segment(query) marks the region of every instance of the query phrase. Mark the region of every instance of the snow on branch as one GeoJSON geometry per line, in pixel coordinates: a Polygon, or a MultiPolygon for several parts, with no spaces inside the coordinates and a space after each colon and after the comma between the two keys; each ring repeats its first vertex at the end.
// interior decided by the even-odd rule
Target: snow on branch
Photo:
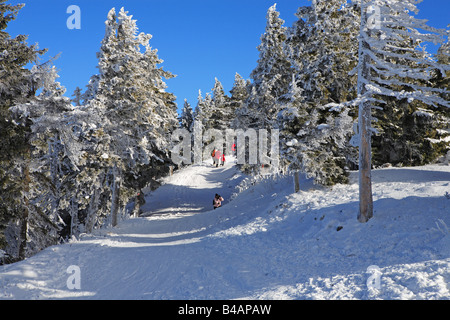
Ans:
{"type": "Polygon", "coordinates": [[[417,5],[421,0],[407,0],[403,1],[395,0],[362,0],[363,11],[366,15],[366,20],[362,19],[359,40],[361,44],[360,49],[360,62],[357,69],[352,72],[353,74],[365,67],[366,73],[359,72],[359,84],[365,88],[362,96],[358,98],[359,102],[368,101],[372,95],[379,95],[393,97],[398,99],[419,100],[428,105],[450,107],[450,102],[443,98],[449,93],[447,89],[440,89],[429,85],[438,70],[442,75],[450,70],[450,66],[437,62],[420,44],[427,42],[431,42],[435,44],[443,43],[448,34],[447,30],[434,28],[426,25],[427,20],[414,18],[410,13],[418,13],[417,5]]]}

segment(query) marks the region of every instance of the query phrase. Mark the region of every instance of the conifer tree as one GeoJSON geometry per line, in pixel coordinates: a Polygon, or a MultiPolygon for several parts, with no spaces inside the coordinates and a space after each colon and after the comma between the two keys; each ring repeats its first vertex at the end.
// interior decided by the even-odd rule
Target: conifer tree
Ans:
{"type": "Polygon", "coordinates": [[[229,104],[233,115],[233,119],[231,125],[232,129],[245,128],[249,128],[249,124],[247,124],[247,120],[249,116],[246,110],[246,103],[249,96],[249,89],[251,86],[250,80],[244,80],[240,74],[236,73],[234,83],[232,88],[230,92],[231,96],[229,100],[229,104]]]}
{"type": "Polygon", "coordinates": [[[371,175],[372,157],[371,147],[372,143],[372,108],[380,104],[380,96],[395,98],[400,101],[404,100],[411,103],[417,100],[427,105],[450,107],[450,103],[441,96],[446,93],[446,89],[432,88],[429,84],[433,76],[433,71],[438,70],[444,75],[450,67],[433,60],[430,54],[420,48],[420,42],[427,41],[442,43],[447,31],[428,27],[425,21],[414,18],[410,13],[418,13],[416,5],[421,1],[411,0],[404,1],[392,0],[381,0],[374,2],[363,0],[361,4],[361,18],[359,44],[358,86],[359,114],[358,128],[360,138],[359,142],[360,200],[360,208],[358,220],[364,223],[373,217],[373,207],[371,175]],[[401,45],[406,39],[415,44],[414,48],[405,49],[401,45]]]}
{"type": "Polygon", "coordinates": [[[205,97],[202,101],[201,107],[203,119],[202,117],[202,120],[204,132],[211,129],[215,129],[213,120],[214,118],[214,106],[213,97],[212,97],[210,92],[206,92],[205,97]]]}
{"type": "Polygon", "coordinates": [[[27,64],[37,62],[39,56],[44,54],[47,50],[39,50],[37,45],[27,45],[27,36],[19,35],[13,38],[5,31],[9,22],[15,19],[24,4],[14,5],[7,4],[5,0],[0,0],[0,151],[0,203],[0,249],[7,253],[7,257],[3,260],[10,261],[25,258],[26,252],[27,231],[30,207],[28,197],[30,189],[30,169],[31,147],[29,139],[30,131],[30,123],[23,123],[17,126],[9,109],[18,103],[25,103],[31,100],[39,88],[32,77],[30,70],[26,68],[27,64]],[[14,236],[5,237],[5,231],[8,226],[19,226],[10,233],[14,236]]]}
{"type": "MultiPolygon", "coordinates": [[[[64,214],[67,208],[66,203],[73,198],[74,190],[70,188],[73,176],[73,159],[78,156],[78,150],[71,148],[74,144],[71,127],[72,121],[68,121],[68,115],[73,109],[69,98],[64,97],[65,89],[55,80],[58,76],[51,60],[46,63],[33,67],[31,71],[33,77],[42,89],[40,94],[27,103],[15,105],[10,109],[19,123],[30,123],[30,130],[29,139],[32,151],[30,159],[28,203],[29,207],[28,214],[25,255],[29,256],[50,245],[57,244],[62,234],[62,229],[66,225],[64,214]]],[[[70,218],[66,220],[70,226],[70,218]]]]}
{"type": "Polygon", "coordinates": [[[225,94],[222,83],[216,78],[215,79],[214,87],[212,89],[212,111],[210,115],[209,127],[219,130],[224,132],[225,130],[230,128],[233,117],[232,111],[228,102],[229,98],[225,94]]]}
{"type": "Polygon", "coordinates": [[[279,18],[279,13],[276,9],[276,4],[269,8],[266,18],[267,22],[265,32],[261,38],[261,44],[257,47],[260,53],[256,68],[252,72],[250,76],[253,81],[253,86],[247,104],[250,112],[255,116],[252,125],[253,128],[268,129],[276,121],[276,117],[279,110],[276,100],[288,91],[291,78],[291,74],[290,63],[283,50],[284,43],[286,39],[286,28],[283,20],[279,18]]]}
{"type": "Polygon", "coordinates": [[[81,103],[82,97],[82,92],[81,88],[78,87],[77,86],[72,95],[73,99],[71,100],[76,106],[80,106],[83,104],[81,103]]]}
{"type": "Polygon", "coordinates": [[[301,170],[320,184],[331,185],[347,181],[349,163],[354,162],[352,148],[349,144],[352,132],[354,112],[350,106],[335,107],[355,97],[354,87],[356,83],[356,77],[347,75],[357,64],[356,28],[354,27],[357,15],[356,5],[348,5],[346,1],[336,0],[330,1],[314,0],[311,6],[299,8],[297,15],[299,19],[288,31],[284,49],[286,55],[289,59],[294,73],[289,93],[277,99],[282,109],[278,116],[278,126],[281,130],[284,167],[290,171],[301,170]]]}
{"type": "Polygon", "coordinates": [[[203,125],[204,125],[205,113],[204,114],[205,105],[201,90],[199,90],[197,100],[197,104],[194,111],[194,121],[195,121],[203,125]]]}
{"type": "Polygon", "coordinates": [[[193,128],[194,120],[194,114],[191,106],[188,102],[186,98],[184,101],[183,109],[182,109],[180,117],[179,116],[180,127],[186,129],[190,132],[192,132],[193,128]]]}
{"type": "MultiPolygon", "coordinates": [[[[446,153],[446,157],[447,161],[450,161],[450,108],[438,107],[436,110],[436,137],[430,137],[431,141],[437,145],[437,150],[438,156],[446,153]]],[[[447,101],[450,101],[450,72],[448,69],[445,74],[438,70],[436,70],[433,82],[438,89],[445,90],[440,96],[447,101]]],[[[447,34],[447,41],[440,46],[436,55],[437,62],[441,65],[450,65],[450,30],[447,34]]]]}
{"type": "Polygon", "coordinates": [[[126,199],[130,196],[129,192],[135,193],[142,188],[144,182],[150,180],[148,176],[158,177],[168,171],[170,134],[177,126],[175,98],[172,94],[165,92],[166,86],[162,79],[174,76],[170,73],[156,66],[162,62],[157,55],[157,51],[150,47],[149,42],[152,36],[144,33],[137,34],[137,28],[136,21],[122,8],[117,15],[114,7],[108,14],[105,34],[98,57],[100,74],[92,79],[88,92],[95,93],[92,100],[88,101],[90,107],[105,120],[102,125],[103,133],[110,137],[104,153],[114,162],[109,171],[111,190],[111,210],[112,224],[116,226],[119,210],[123,209],[126,199]],[[141,46],[145,49],[145,53],[141,53],[141,46]]]}
{"type": "MultiPolygon", "coordinates": [[[[398,166],[404,165],[408,166],[423,165],[431,162],[446,153],[445,140],[445,114],[450,109],[440,106],[428,105],[419,100],[398,99],[394,97],[381,96],[377,97],[383,101],[383,107],[372,111],[376,120],[374,127],[378,133],[372,137],[373,162],[376,167],[387,163],[398,166]]],[[[403,49],[394,51],[397,55],[390,58],[391,63],[404,65],[405,68],[415,69],[421,64],[416,62],[423,58],[423,51],[427,51],[423,45],[424,40],[411,41],[408,36],[402,35],[398,37],[396,46],[403,49]],[[413,60],[406,60],[400,56],[407,52],[413,60]]],[[[428,86],[427,82],[422,79],[406,78],[403,85],[398,85],[397,91],[411,91],[411,85],[428,86]]],[[[432,87],[439,87],[439,79],[441,72],[437,70],[430,71],[433,75],[431,79],[432,87]]],[[[399,30],[406,31],[406,27],[399,26],[399,30]]]]}
{"type": "Polygon", "coordinates": [[[286,56],[288,57],[294,71],[298,84],[303,90],[303,94],[306,102],[314,103],[319,106],[324,106],[330,103],[339,103],[352,100],[356,97],[356,75],[348,75],[357,65],[358,50],[357,41],[359,14],[358,5],[350,4],[345,0],[313,0],[311,6],[300,7],[297,13],[298,20],[288,29],[286,42],[284,47],[286,56]]]}
{"type": "Polygon", "coordinates": [[[294,76],[289,93],[279,100],[283,109],[278,113],[278,125],[280,132],[281,169],[285,172],[294,172],[301,171],[309,178],[313,178],[315,183],[328,186],[338,183],[348,183],[347,155],[350,154],[348,143],[353,122],[346,109],[342,110],[338,109],[330,111],[325,123],[321,121],[320,109],[316,108],[314,104],[307,103],[303,95],[303,90],[297,86],[294,76]]]}

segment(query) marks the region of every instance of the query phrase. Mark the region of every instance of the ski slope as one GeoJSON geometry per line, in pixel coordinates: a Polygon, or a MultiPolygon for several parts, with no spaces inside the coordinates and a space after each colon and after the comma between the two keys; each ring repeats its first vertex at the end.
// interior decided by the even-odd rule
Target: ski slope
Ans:
{"type": "Polygon", "coordinates": [[[66,244],[51,247],[24,261],[0,267],[0,299],[270,299],[450,299],[450,200],[445,195],[450,189],[450,167],[437,165],[414,168],[389,168],[374,171],[374,218],[366,224],[357,223],[358,197],[357,173],[352,174],[350,185],[339,185],[329,189],[314,186],[309,180],[302,180],[302,192],[293,195],[293,178],[262,179],[256,182],[245,178],[229,163],[224,167],[215,168],[209,165],[187,167],[166,179],[164,185],[152,193],[147,192],[144,217],[123,220],[118,227],[83,236],[66,244]],[[225,198],[224,207],[212,211],[212,200],[216,192],[225,198]],[[73,272],[70,266],[78,267],[79,289],[71,287],[73,272]]]}

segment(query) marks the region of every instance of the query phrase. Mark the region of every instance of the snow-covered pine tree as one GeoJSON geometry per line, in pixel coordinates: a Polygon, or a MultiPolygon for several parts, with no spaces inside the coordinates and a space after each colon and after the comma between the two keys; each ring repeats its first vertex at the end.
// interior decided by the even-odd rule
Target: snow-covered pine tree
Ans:
{"type": "Polygon", "coordinates": [[[76,208],[76,202],[73,195],[76,191],[71,188],[74,175],[74,160],[78,155],[78,150],[69,149],[69,146],[74,145],[71,126],[67,116],[73,109],[69,98],[64,97],[65,89],[55,80],[58,76],[51,60],[46,63],[33,67],[31,71],[34,82],[43,88],[42,92],[28,103],[15,105],[11,109],[12,113],[16,116],[17,122],[22,124],[31,123],[29,139],[32,146],[32,155],[30,160],[29,179],[30,186],[28,194],[29,209],[28,214],[25,255],[29,256],[51,245],[57,244],[62,236],[66,236],[70,235],[70,230],[64,235],[62,231],[65,226],[71,227],[74,223],[72,217],[77,218],[77,211],[67,210],[70,202],[76,208]]]}
{"type": "Polygon", "coordinates": [[[97,93],[97,89],[99,85],[100,76],[101,75],[97,74],[90,77],[89,83],[86,86],[86,91],[80,96],[81,100],[83,100],[83,105],[89,104],[88,103],[88,102],[94,99],[97,93]]]}
{"type": "MultiPolygon", "coordinates": [[[[450,37],[447,35],[447,41],[440,46],[436,55],[436,58],[439,64],[444,65],[450,65],[450,37]]],[[[441,70],[436,70],[436,76],[434,80],[437,87],[442,89],[446,89],[450,88],[450,70],[443,74],[441,70]]],[[[442,98],[446,100],[450,100],[450,93],[446,92],[442,93],[442,98]]]]}
{"type": "Polygon", "coordinates": [[[229,129],[234,116],[230,107],[228,103],[229,98],[225,94],[222,83],[216,78],[215,79],[214,87],[212,89],[212,108],[207,127],[216,129],[224,132],[227,129],[229,129]]]}
{"type": "Polygon", "coordinates": [[[7,253],[5,257],[1,257],[0,262],[12,262],[16,260],[25,258],[26,248],[26,238],[29,210],[28,193],[30,189],[29,170],[31,155],[31,147],[29,139],[30,131],[30,123],[19,126],[14,122],[10,109],[14,105],[31,101],[39,87],[32,79],[31,72],[26,66],[30,63],[36,63],[39,56],[44,54],[47,50],[39,50],[37,45],[27,45],[27,36],[19,35],[13,38],[5,31],[10,21],[14,20],[24,4],[13,5],[7,4],[5,0],[0,0],[0,151],[0,249],[7,253]],[[15,228],[13,232],[8,231],[8,227],[15,228]]]}
{"type": "Polygon", "coordinates": [[[416,4],[422,2],[415,0],[400,1],[396,0],[361,0],[361,18],[359,42],[360,47],[359,52],[358,79],[359,117],[358,127],[360,139],[359,143],[360,197],[360,210],[358,216],[360,222],[366,222],[373,217],[373,205],[371,177],[372,154],[371,150],[372,124],[372,108],[380,103],[379,96],[394,97],[399,100],[405,99],[410,103],[417,100],[428,105],[450,107],[450,103],[441,96],[446,90],[432,87],[426,84],[433,77],[433,70],[439,70],[443,75],[449,70],[450,66],[440,64],[433,59],[430,54],[420,48],[420,43],[424,41],[438,43],[442,43],[447,31],[426,26],[426,21],[417,19],[409,14],[418,12],[416,4]],[[406,50],[399,45],[399,41],[404,41],[408,39],[417,46],[406,50]],[[398,88],[409,88],[406,90],[398,90],[398,88]]]}
{"type": "Polygon", "coordinates": [[[71,100],[75,105],[76,106],[80,106],[83,104],[81,103],[83,94],[82,93],[82,89],[78,87],[77,86],[72,95],[73,99],[71,100]]]}
{"type": "Polygon", "coordinates": [[[198,95],[197,104],[194,113],[194,120],[202,125],[203,132],[210,129],[214,129],[212,121],[213,116],[213,100],[210,93],[206,93],[204,99],[200,89],[198,95]]]}
{"type": "MultiPolygon", "coordinates": [[[[450,108],[440,107],[436,109],[437,124],[436,137],[431,137],[432,141],[438,146],[438,155],[447,153],[444,156],[447,162],[450,161],[450,108]]],[[[446,88],[446,92],[441,93],[441,97],[450,102],[450,71],[447,70],[446,74],[444,74],[440,71],[436,69],[436,74],[433,80],[435,87],[445,90],[446,88]]],[[[447,36],[447,40],[438,50],[436,57],[439,64],[444,65],[450,65],[450,36],[447,36]]],[[[449,30],[448,34],[450,34],[449,30]]]]}
{"type": "MultiPolygon", "coordinates": [[[[170,79],[177,76],[159,66],[165,61],[159,58],[157,49],[152,49],[148,41],[153,37],[148,34],[148,40],[143,41],[142,45],[145,49],[144,55],[141,59],[141,63],[142,71],[138,77],[144,77],[141,81],[142,85],[141,90],[147,94],[151,100],[153,107],[151,108],[153,112],[151,124],[153,127],[155,146],[159,151],[163,151],[165,157],[168,158],[168,146],[171,140],[171,134],[178,126],[178,115],[177,106],[175,102],[176,97],[173,93],[166,91],[167,85],[163,79],[170,79]]],[[[138,37],[141,37],[145,34],[141,33],[138,37]]]]}
{"type": "MultiPolygon", "coordinates": [[[[276,4],[268,9],[266,17],[266,26],[264,34],[261,37],[261,42],[258,47],[259,55],[256,68],[252,72],[250,76],[252,83],[247,86],[247,99],[235,112],[236,116],[236,120],[233,125],[234,128],[245,130],[250,129],[260,130],[262,129],[271,130],[276,128],[277,124],[277,115],[279,111],[279,105],[277,99],[288,92],[291,79],[291,73],[290,64],[284,52],[283,48],[286,37],[286,29],[278,11],[276,11],[276,4]]],[[[247,172],[256,172],[260,170],[261,165],[250,165],[246,164],[240,168],[247,172]]],[[[250,141],[246,141],[245,149],[248,153],[250,141]]],[[[238,150],[243,150],[245,146],[238,146],[238,150]]]]}
{"type": "MultiPolygon", "coordinates": [[[[398,166],[403,165],[410,166],[427,164],[446,154],[446,144],[444,140],[446,125],[445,115],[450,109],[442,106],[430,106],[418,100],[412,101],[405,99],[399,100],[394,97],[379,96],[384,102],[383,109],[376,109],[373,113],[377,120],[374,125],[378,133],[372,137],[373,164],[376,166],[388,163],[398,166]]],[[[398,38],[397,48],[402,48],[402,52],[409,52],[411,56],[420,59],[423,53],[419,50],[418,54],[414,52],[416,47],[423,46],[422,50],[427,50],[422,41],[412,42],[407,36],[402,39],[398,38]]],[[[419,64],[415,61],[409,61],[396,57],[390,57],[391,63],[402,64],[413,69],[419,64]]],[[[440,72],[435,70],[431,79],[433,87],[438,87],[440,72]]],[[[419,85],[431,85],[420,79],[407,79],[408,83],[419,85]]],[[[411,91],[410,86],[398,86],[397,91],[411,91]]]]}
{"type": "Polygon", "coordinates": [[[347,0],[313,0],[311,6],[300,7],[297,13],[298,20],[288,30],[284,50],[295,73],[298,84],[303,90],[303,94],[306,102],[314,103],[319,106],[324,106],[330,103],[339,103],[352,100],[356,97],[355,87],[357,79],[355,75],[349,77],[348,73],[355,68],[358,62],[358,52],[357,37],[359,29],[359,12],[357,4],[349,4],[347,0]]]}
{"type": "Polygon", "coordinates": [[[183,108],[181,112],[181,114],[179,118],[180,127],[186,129],[190,132],[192,132],[193,131],[194,117],[193,111],[191,106],[187,100],[185,98],[183,108]]]}
{"type": "Polygon", "coordinates": [[[231,96],[228,103],[232,114],[231,128],[235,129],[240,128],[247,128],[249,127],[245,124],[246,112],[244,112],[245,104],[249,96],[249,89],[251,85],[250,80],[244,80],[240,74],[236,73],[234,82],[231,91],[230,89],[231,96]]]}
{"type": "Polygon", "coordinates": [[[355,162],[350,141],[352,130],[352,117],[355,113],[350,106],[339,105],[353,99],[356,95],[353,88],[356,83],[356,77],[347,75],[357,65],[356,24],[358,17],[357,7],[342,0],[325,1],[314,0],[312,6],[299,8],[297,15],[299,19],[288,31],[284,50],[292,65],[294,74],[289,93],[277,99],[283,110],[278,114],[278,124],[285,146],[282,142],[284,165],[291,171],[302,170],[317,183],[329,185],[347,182],[349,162],[355,162]]]}
{"type": "Polygon", "coordinates": [[[406,99],[400,100],[390,97],[383,97],[384,104],[383,109],[377,109],[372,112],[377,121],[373,125],[378,134],[372,136],[373,166],[379,166],[387,164],[398,166],[415,166],[428,164],[435,161],[440,157],[446,155],[448,144],[444,139],[448,134],[445,130],[448,126],[448,117],[450,109],[445,107],[437,107],[429,106],[417,100],[410,102],[406,99]]]}
{"type": "Polygon", "coordinates": [[[258,87],[253,83],[249,86],[249,94],[245,104],[235,113],[242,117],[241,123],[246,126],[243,128],[262,129],[268,129],[274,123],[275,113],[279,107],[277,99],[270,93],[277,77],[276,77],[271,81],[261,83],[258,87]],[[270,114],[265,107],[269,108],[270,105],[270,114]]]}
{"type": "MultiPolygon", "coordinates": [[[[215,104],[214,99],[210,92],[205,94],[205,98],[201,100],[201,105],[202,123],[202,133],[203,131],[202,140],[202,154],[203,159],[209,159],[211,153],[213,148],[221,149],[220,141],[216,141],[216,137],[222,138],[222,134],[218,126],[219,124],[218,119],[215,115],[215,104]]],[[[197,124],[197,130],[199,130],[199,124],[197,124]]]]}
{"type": "Polygon", "coordinates": [[[111,207],[111,168],[120,160],[111,156],[109,146],[112,138],[105,132],[102,126],[104,120],[88,105],[75,110],[71,118],[67,119],[73,123],[73,130],[76,136],[72,141],[82,145],[77,165],[78,170],[73,180],[73,188],[76,192],[75,199],[77,200],[78,212],[78,219],[80,223],[78,230],[72,228],[72,234],[76,236],[78,231],[90,233],[95,229],[101,228],[110,221],[111,207]]]}
{"type": "Polygon", "coordinates": [[[278,127],[280,131],[280,168],[282,172],[296,172],[303,169],[302,165],[301,148],[300,136],[309,131],[310,128],[315,126],[317,121],[311,121],[313,117],[308,108],[308,106],[304,101],[303,90],[297,86],[297,82],[294,76],[288,93],[278,100],[281,105],[281,110],[278,115],[278,127]]]}
{"type": "Polygon", "coordinates": [[[348,143],[353,125],[353,119],[348,114],[348,109],[339,109],[330,111],[328,117],[323,123],[319,109],[313,104],[304,102],[303,89],[298,87],[294,76],[289,92],[279,100],[283,108],[278,115],[278,124],[280,131],[280,154],[282,171],[293,173],[300,171],[304,173],[316,183],[329,186],[338,183],[348,183],[348,177],[347,160],[346,155],[350,153],[348,149],[348,143]]]}
{"type": "Polygon", "coordinates": [[[88,101],[89,106],[105,120],[101,127],[105,135],[113,138],[107,138],[109,150],[105,150],[105,157],[114,160],[109,172],[111,191],[111,212],[112,224],[116,225],[118,221],[118,214],[128,199],[153,178],[157,178],[168,171],[170,132],[176,128],[177,124],[175,98],[172,94],[165,92],[166,86],[162,79],[173,77],[170,73],[156,66],[162,62],[157,56],[157,51],[150,47],[149,42],[152,36],[144,33],[137,34],[137,28],[136,21],[122,8],[117,16],[114,7],[108,14],[105,34],[98,57],[100,74],[91,81],[92,86],[87,88],[89,92],[95,93],[93,99],[88,101]],[[141,46],[145,49],[145,53],[141,53],[141,46]]]}
{"type": "Polygon", "coordinates": [[[193,114],[194,118],[194,121],[202,124],[203,126],[205,115],[203,110],[205,109],[203,95],[202,97],[202,92],[200,89],[198,92],[197,103],[193,114]]]}
{"type": "Polygon", "coordinates": [[[207,92],[204,99],[203,100],[202,108],[203,120],[203,126],[204,131],[212,129],[216,129],[214,127],[213,119],[214,109],[214,105],[213,98],[210,92],[207,92]]]}
{"type": "Polygon", "coordinates": [[[260,53],[256,68],[252,72],[250,76],[253,81],[251,92],[247,104],[247,108],[250,113],[253,113],[252,128],[265,129],[269,129],[276,121],[277,114],[279,110],[276,100],[282,95],[287,93],[291,79],[291,73],[290,63],[285,54],[283,48],[286,37],[286,32],[287,28],[284,25],[285,21],[279,18],[280,14],[276,9],[276,4],[269,8],[266,18],[267,20],[265,31],[261,38],[261,44],[257,47],[260,53]]]}

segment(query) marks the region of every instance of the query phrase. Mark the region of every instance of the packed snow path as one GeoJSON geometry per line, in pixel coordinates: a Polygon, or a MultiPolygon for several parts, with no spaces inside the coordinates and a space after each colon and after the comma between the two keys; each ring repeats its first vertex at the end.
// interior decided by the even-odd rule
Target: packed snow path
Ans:
{"type": "Polygon", "coordinates": [[[332,190],[312,186],[311,182],[302,180],[302,193],[292,194],[292,180],[287,178],[247,185],[232,202],[229,198],[243,178],[230,163],[224,167],[192,166],[184,169],[167,178],[163,186],[146,197],[145,216],[124,221],[116,228],[100,231],[64,245],[54,246],[22,262],[0,267],[0,299],[237,299],[241,298],[266,299],[450,299],[450,200],[444,194],[450,191],[450,166],[431,166],[408,169],[387,169],[374,171],[375,217],[366,224],[359,224],[356,220],[358,189],[354,173],[351,184],[335,186],[332,190]],[[214,194],[219,192],[225,199],[224,207],[211,211],[214,194]],[[79,268],[80,289],[73,288],[73,269],[68,271],[70,265],[79,268]],[[369,286],[367,281],[377,275],[380,286],[369,286]],[[371,273],[371,266],[378,268],[378,274],[371,273]]]}

